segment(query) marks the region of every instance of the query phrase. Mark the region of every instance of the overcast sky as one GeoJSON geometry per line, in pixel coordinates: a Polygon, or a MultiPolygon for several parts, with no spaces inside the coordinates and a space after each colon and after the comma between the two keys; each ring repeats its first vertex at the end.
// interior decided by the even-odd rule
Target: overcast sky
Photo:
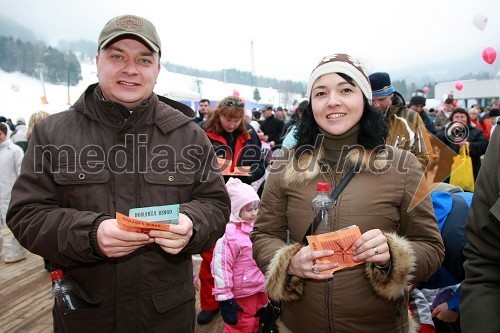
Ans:
{"type": "Polygon", "coordinates": [[[251,40],[253,40],[255,73],[262,76],[305,81],[322,56],[337,52],[349,53],[362,61],[369,71],[394,71],[409,66],[429,64],[445,60],[450,61],[475,52],[480,57],[483,48],[500,40],[500,0],[387,0],[383,1],[291,0],[286,1],[266,0],[192,0],[173,1],[139,0],[16,0],[12,1],[0,0],[1,14],[8,17],[29,28],[37,35],[55,45],[59,39],[84,39],[96,41],[100,30],[111,17],[123,14],[136,14],[146,17],[155,24],[162,41],[162,60],[206,70],[236,68],[246,71],[251,71],[251,40]],[[473,25],[473,15],[483,13],[489,20],[483,32],[473,25]]]}

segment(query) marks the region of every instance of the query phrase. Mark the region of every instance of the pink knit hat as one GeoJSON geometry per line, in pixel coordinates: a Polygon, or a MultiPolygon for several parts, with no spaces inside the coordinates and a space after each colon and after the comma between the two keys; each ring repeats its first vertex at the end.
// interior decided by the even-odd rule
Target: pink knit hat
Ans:
{"type": "Polygon", "coordinates": [[[253,187],[249,185],[244,183],[239,179],[231,177],[227,182],[226,185],[230,197],[231,203],[231,221],[241,221],[241,218],[239,217],[241,209],[246,205],[252,202],[256,201],[260,201],[258,196],[253,187]]]}

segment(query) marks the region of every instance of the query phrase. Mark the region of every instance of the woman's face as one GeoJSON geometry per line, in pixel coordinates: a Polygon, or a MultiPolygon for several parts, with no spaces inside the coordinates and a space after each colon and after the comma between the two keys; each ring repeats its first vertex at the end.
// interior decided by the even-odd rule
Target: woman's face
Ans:
{"type": "Polygon", "coordinates": [[[471,120],[476,120],[478,117],[479,116],[475,113],[471,112],[470,114],[469,112],[469,116],[471,120]]]}
{"type": "Polygon", "coordinates": [[[460,122],[466,124],[467,124],[467,116],[465,114],[456,112],[453,116],[452,121],[460,122]]]}
{"type": "Polygon", "coordinates": [[[220,115],[220,118],[221,124],[223,128],[226,132],[231,133],[236,129],[237,129],[240,124],[242,120],[242,117],[236,118],[229,118],[222,115],[220,115]]]}
{"type": "Polygon", "coordinates": [[[317,79],[313,86],[311,94],[311,103],[314,117],[319,126],[326,132],[332,135],[339,135],[343,134],[355,126],[360,121],[364,108],[364,101],[362,91],[357,87],[352,85],[339,75],[335,73],[330,73],[322,76],[317,79]]]}

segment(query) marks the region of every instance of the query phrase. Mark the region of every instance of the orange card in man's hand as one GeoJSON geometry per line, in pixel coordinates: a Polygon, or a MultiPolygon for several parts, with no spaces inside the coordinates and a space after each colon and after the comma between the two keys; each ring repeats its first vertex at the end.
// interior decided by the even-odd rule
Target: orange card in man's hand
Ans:
{"type": "Polygon", "coordinates": [[[156,230],[169,231],[170,227],[170,224],[164,223],[154,222],[150,222],[129,217],[116,211],[116,217],[118,224],[119,228],[126,231],[138,232],[147,233],[151,230],[156,230]]]}
{"type": "Polygon", "coordinates": [[[339,267],[324,271],[320,273],[332,273],[336,271],[355,266],[360,264],[363,262],[354,262],[351,248],[354,243],[361,235],[360,228],[355,225],[333,232],[317,235],[306,236],[312,251],[324,250],[329,249],[334,251],[334,255],[327,257],[316,259],[316,263],[338,263],[339,267]]]}

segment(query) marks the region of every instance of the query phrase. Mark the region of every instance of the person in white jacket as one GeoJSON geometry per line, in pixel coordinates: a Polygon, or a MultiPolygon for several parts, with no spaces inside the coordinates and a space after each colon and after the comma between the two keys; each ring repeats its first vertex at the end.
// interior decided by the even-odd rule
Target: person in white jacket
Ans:
{"type": "MultiPolygon", "coordinates": [[[[20,172],[22,157],[23,159],[23,150],[17,145],[10,140],[9,130],[9,126],[4,123],[0,123],[0,227],[2,228],[6,226],[6,214],[10,200],[12,187],[16,179],[20,172]]],[[[9,263],[16,262],[25,259],[25,251],[16,239],[13,236],[11,243],[11,248],[10,253],[6,254],[4,258],[4,262],[9,263]]],[[[0,233],[0,253],[3,245],[3,238],[0,233]]]]}
{"type": "Polygon", "coordinates": [[[265,290],[265,278],[252,257],[252,245],[249,236],[257,216],[260,199],[252,186],[243,183],[238,179],[230,177],[226,185],[231,201],[231,211],[230,220],[226,227],[226,231],[223,237],[218,240],[215,247],[211,264],[212,274],[214,278],[214,287],[212,292],[219,304],[222,317],[225,323],[223,332],[258,332],[259,318],[254,316],[257,311],[266,304],[268,299],[265,290]]]}

